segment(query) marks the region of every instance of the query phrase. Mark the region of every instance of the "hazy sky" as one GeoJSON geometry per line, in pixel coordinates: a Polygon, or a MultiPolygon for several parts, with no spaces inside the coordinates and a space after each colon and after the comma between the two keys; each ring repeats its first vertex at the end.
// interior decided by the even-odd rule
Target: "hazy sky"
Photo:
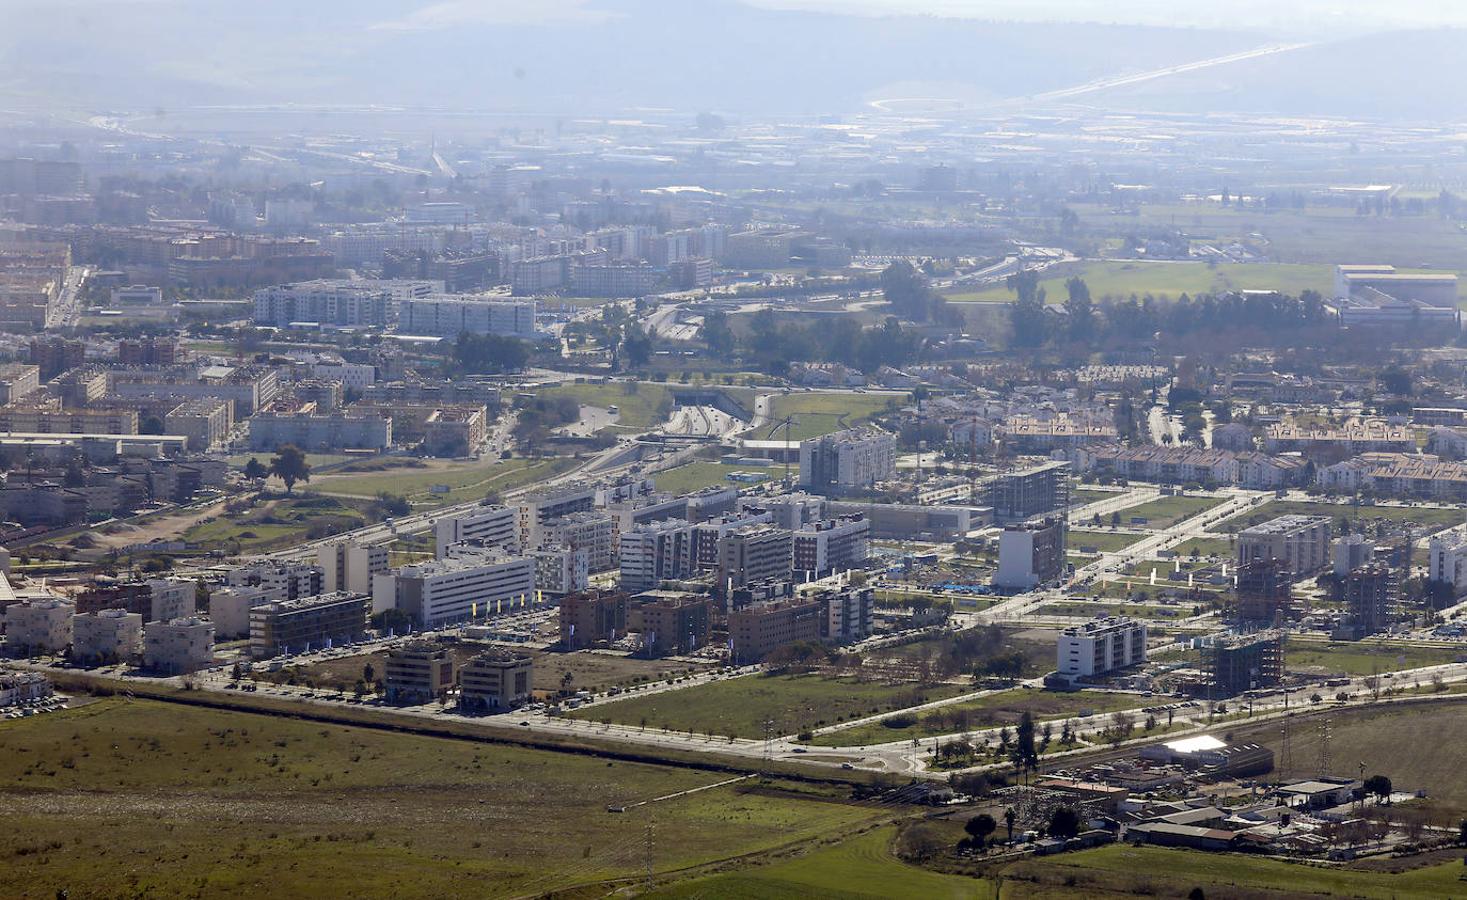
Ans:
{"type": "Polygon", "coordinates": [[[986,19],[1027,20],[1066,20],[1238,28],[1279,27],[1294,29],[1317,27],[1333,30],[1388,27],[1467,26],[1467,2],[1460,0],[1253,0],[1026,0],[744,0],[754,5],[770,8],[808,9],[875,14],[918,13],[986,19]]]}

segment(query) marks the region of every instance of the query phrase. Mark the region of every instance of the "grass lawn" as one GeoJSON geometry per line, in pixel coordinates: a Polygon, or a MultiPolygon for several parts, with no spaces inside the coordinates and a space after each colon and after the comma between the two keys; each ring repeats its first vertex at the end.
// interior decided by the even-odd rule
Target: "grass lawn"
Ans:
{"type": "Polygon", "coordinates": [[[329,494],[373,498],[383,492],[406,497],[414,506],[427,508],[481,499],[492,490],[501,492],[546,479],[565,471],[574,465],[574,461],[567,458],[500,460],[496,458],[484,458],[474,462],[452,463],[439,461],[405,460],[402,466],[349,473],[322,476],[311,481],[312,488],[329,494]],[[434,493],[434,485],[448,485],[448,492],[434,493]]]}
{"type": "Polygon", "coordinates": [[[1230,557],[1235,556],[1235,549],[1229,539],[1217,538],[1191,538],[1173,548],[1173,552],[1178,556],[1185,558],[1192,556],[1194,552],[1199,556],[1230,557]]]}
{"type": "Polygon", "coordinates": [[[189,527],[180,538],[184,541],[203,545],[205,549],[223,549],[229,552],[261,552],[282,547],[305,540],[317,539],[366,525],[365,514],[358,504],[329,497],[298,496],[293,498],[267,501],[240,515],[222,514],[189,527]]]}
{"type": "MultiPolygon", "coordinates": [[[[305,453],[307,464],[314,470],[339,465],[355,460],[362,460],[364,455],[305,453]]],[[[260,463],[268,467],[275,454],[268,451],[259,451],[232,455],[227,460],[230,466],[237,469],[243,469],[251,458],[258,459],[260,463]]]]}
{"type": "Polygon", "coordinates": [[[1232,533],[1283,515],[1305,515],[1328,516],[1337,521],[1342,517],[1368,525],[1374,521],[1407,522],[1426,530],[1419,536],[1461,523],[1467,518],[1467,510],[1451,507],[1371,505],[1365,506],[1320,502],[1298,501],[1271,501],[1228,518],[1212,526],[1213,530],[1232,533]]]}
{"type": "Polygon", "coordinates": [[[896,727],[880,722],[860,725],[815,736],[811,743],[820,746],[860,746],[921,738],[1017,724],[1026,710],[1038,721],[1063,719],[1082,714],[1097,714],[1140,707],[1151,702],[1137,695],[1082,691],[1074,693],[1013,689],[915,714],[914,722],[896,727]]]}
{"type": "Polygon", "coordinates": [[[652,898],[699,898],[705,900],[739,900],[758,897],[762,900],[805,900],[816,897],[831,900],[849,900],[910,897],[931,900],[970,898],[991,895],[986,882],[968,877],[934,872],[904,863],[893,855],[890,848],[898,829],[889,825],[778,862],[679,883],[646,895],[652,898]]]}
{"type": "Polygon", "coordinates": [[[1101,553],[1118,552],[1143,539],[1146,535],[1081,530],[1077,529],[1069,531],[1068,546],[1078,552],[1083,548],[1094,548],[1101,553]]]}
{"type": "MultiPolygon", "coordinates": [[[[892,403],[905,404],[906,396],[899,398],[889,394],[828,393],[813,392],[778,395],[771,401],[770,424],[748,432],[744,436],[756,439],[767,439],[779,420],[794,415],[795,420],[790,430],[792,441],[814,438],[860,424],[887,410],[892,403]]],[[[779,428],[775,437],[783,438],[785,429],[779,428]]]]}
{"type": "MultiPolygon", "coordinates": [[[[1107,297],[1124,298],[1149,294],[1174,298],[1183,293],[1193,295],[1241,290],[1276,290],[1293,296],[1308,288],[1327,295],[1333,284],[1332,268],[1326,265],[1222,264],[1211,266],[1204,262],[1178,262],[1103,260],[1056,268],[1056,276],[1040,281],[1050,303],[1061,303],[1066,296],[1065,281],[1077,275],[1084,279],[1097,300],[1107,297]]],[[[1000,283],[980,291],[952,294],[947,299],[956,302],[1006,302],[1014,299],[1014,294],[1000,283]]]]}
{"type": "Polygon", "coordinates": [[[1130,896],[1185,897],[1193,887],[1202,886],[1209,897],[1216,891],[1226,897],[1346,897],[1376,900],[1424,900],[1462,895],[1461,861],[1433,865],[1400,874],[1309,866],[1243,855],[1118,844],[1092,850],[1020,861],[1002,868],[1008,884],[1023,884],[1016,897],[1071,897],[1130,896]]]}
{"type": "Polygon", "coordinates": [[[1094,618],[1100,616],[1129,616],[1133,618],[1152,619],[1168,619],[1187,618],[1192,616],[1192,605],[1165,606],[1125,603],[1099,603],[1084,601],[1047,603],[1037,610],[1038,615],[1064,616],[1094,618]]]}
{"type": "Polygon", "coordinates": [[[1131,523],[1133,518],[1141,518],[1146,520],[1145,527],[1161,530],[1226,502],[1223,498],[1191,496],[1164,497],[1121,511],[1122,524],[1131,523]]]}
{"type": "Polygon", "coordinates": [[[842,802],[845,792],[811,786],[722,787],[616,815],[606,807],[718,782],[721,774],[555,753],[119,698],[0,725],[0,783],[8,826],[0,837],[0,895],[9,897],[96,896],[220,897],[381,896],[421,898],[534,895],[608,878],[641,875],[645,856],[625,849],[643,842],[648,816],[654,816],[659,834],[654,869],[671,870],[847,829],[869,819],[871,812],[842,802]]]}
{"type": "Polygon", "coordinates": [[[1286,645],[1285,656],[1287,669],[1360,675],[1445,664],[1467,655],[1467,648],[1438,648],[1399,644],[1379,644],[1370,641],[1352,642],[1332,642],[1293,640],[1286,645]]]}
{"type": "Polygon", "coordinates": [[[618,426],[626,429],[645,430],[664,422],[672,407],[672,396],[668,385],[654,382],[614,382],[605,384],[562,384],[540,389],[536,392],[539,396],[549,398],[563,396],[570,396],[583,405],[605,408],[615,405],[619,408],[618,426]]]}
{"type": "Polygon", "coordinates": [[[891,684],[809,675],[751,675],[599,705],[571,713],[571,717],[689,732],[749,738],[763,738],[766,719],[773,719],[775,734],[786,735],[848,719],[877,714],[959,694],[972,688],[958,685],[941,684],[922,687],[908,683],[891,684]]]}
{"type": "Polygon", "coordinates": [[[658,490],[678,495],[689,493],[711,486],[727,486],[740,487],[747,483],[730,481],[727,476],[737,472],[751,472],[760,473],[774,479],[783,478],[784,469],[782,465],[766,467],[728,465],[712,462],[695,462],[659,472],[653,476],[658,490]]]}

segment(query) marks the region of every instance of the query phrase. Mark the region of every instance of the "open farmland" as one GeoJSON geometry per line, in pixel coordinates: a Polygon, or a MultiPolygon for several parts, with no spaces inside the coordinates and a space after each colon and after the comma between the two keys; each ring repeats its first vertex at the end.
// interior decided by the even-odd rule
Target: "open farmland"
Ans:
{"type": "Polygon", "coordinates": [[[955,695],[972,689],[962,685],[942,684],[923,686],[811,675],[752,675],[598,705],[570,713],[574,718],[679,731],[746,738],[763,738],[766,718],[772,720],[775,734],[792,734],[843,720],[873,715],[955,695]]]}
{"type": "Polygon", "coordinates": [[[848,829],[872,815],[819,786],[728,785],[616,815],[606,808],[723,781],[720,774],[158,703],[112,699],[58,713],[0,724],[0,788],[8,823],[0,841],[0,896],[50,898],[66,892],[85,897],[390,896],[397,897],[520,896],[619,877],[641,877],[647,855],[625,849],[643,840],[648,816],[676,840],[659,841],[654,869],[673,870],[848,829]]]}
{"type": "MultiPolygon", "coordinates": [[[[1055,268],[1056,275],[1040,281],[1050,303],[1061,303],[1066,295],[1065,280],[1077,276],[1085,280],[1096,299],[1151,295],[1175,298],[1184,293],[1191,295],[1246,290],[1276,290],[1293,296],[1307,289],[1327,294],[1332,286],[1332,271],[1325,265],[1236,264],[1209,265],[1205,262],[1163,262],[1128,260],[1098,260],[1055,268]]],[[[1006,302],[1014,299],[1014,294],[1003,283],[979,290],[949,294],[948,299],[953,302],[1006,302]]]]}

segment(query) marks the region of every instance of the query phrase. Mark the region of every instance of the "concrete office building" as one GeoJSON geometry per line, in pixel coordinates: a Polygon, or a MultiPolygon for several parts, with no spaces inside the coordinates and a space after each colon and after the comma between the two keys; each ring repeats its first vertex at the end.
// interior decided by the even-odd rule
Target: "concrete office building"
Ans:
{"type": "Polygon", "coordinates": [[[214,663],[213,653],[215,630],[212,622],[198,617],[185,617],[163,622],[151,622],[144,627],[143,667],[155,672],[167,674],[186,674],[210,667],[214,663]]]}
{"type": "Polygon", "coordinates": [[[1262,560],[1283,559],[1293,577],[1300,578],[1313,574],[1329,565],[1332,525],[1330,517],[1320,516],[1285,515],[1240,531],[1237,540],[1237,558],[1240,565],[1262,560]]]}
{"type": "Polygon", "coordinates": [[[5,649],[10,655],[25,656],[62,653],[72,643],[75,606],[70,602],[56,598],[47,597],[24,600],[4,607],[4,619],[6,628],[5,649]]]}
{"type": "Polygon", "coordinates": [[[243,587],[217,587],[210,592],[208,604],[209,618],[215,625],[217,639],[228,640],[248,638],[250,631],[250,611],[255,607],[272,602],[271,593],[259,587],[243,587]]]}
{"type": "Polygon", "coordinates": [[[468,512],[439,518],[434,523],[436,557],[441,559],[447,555],[449,547],[455,544],[470,542],[481,544],[487,547],[499,547],[508,552],[518,552],[521,546],[520,523],[520,512],[518,508],[497,505],[479,507],[468,512]]]}
{"type": "Polygon", "coordinates": [[[561,647],[567,650],[578,650],[598,643],[615,641],[627,633],[627,620],[628,596],[625,592],[592,590],[563,597],[559,605],[559,638],[561,647]]]}
{"type": "Polygon", "coordinates": [[[322,588],[323,593],[344,592],[363,595],[371,594],[373,587],[373,577],[389,570],[389,553],[386,545],[365,545],[354,542],[344,541],[318,549],[318,564],[323,571],[322,588]]]}
{"type": "Polygon", "coordinates": [[[787,580],[791,578],[793,562],[793,535],[790,531],[766,525],[742,527],[723,536],[719,542],[718,590],[724,593],[754,583],[772,579],[787,580]]]}
{"type": "Polygon", "coordinates": [[[837,495],[873,489],[875,485],[892,477],[895,472],[896,442],[892,436],[872,430],[852,429],[801,442],[799,486],[812,492],[824,495],[837,495]]]}
{"type": "Polygon", "coordinates": [[[455,686],[455,665],[452,655],[447,647],[425,641],[416,641],[388,651],[383,680],[385,698],[390,703],[408,705],[421,705],[445,696],[455,686]]]}
{"type": "Polygon", "coordinates": [[[620,535],[620,587],[626,591],[642,591],[656,588],[663,580],[686,578],[692,573],[692,527],[685,521],[678,518],[641,524],[620,535]]]}
{"type": "Polygon", "coordinates": [[[467,621],[477,616],[492,615],[506,608],[528,606],[535,596],[536,561],[527,557],[506,555],[496,550],[462,547],[452,547],[450,556],[444,559],[411,565],[375,576],[373,586],[373,610],[397,609],[407,613],[419,627],[437,627],[446,623],[467,621]]]}
{"type": "Polygon", "coordinates": [[[868,555],[870,524],[862,517],[824,520],[808,524],[793,532],[793,571],[807,578],[821,578],[835,571],[863,567],[868,555]]]}
{"type": "Polygon", "coordinates": [[[818,600],[823,604],[824,614],[822,637],[828,641],[838,644],[848,644],[870,637],[872,633],[874,606],[874,588],[841,584],[833,587],[821,587],[806,594],[810,597],[818,600]]]}
{"type": "Polygon", "coordinates": [[[1062,512],[1068,509],[1070,467],[1068,462],[1052,462],[1020,471],[996,475],[986,480],[982,486],[984,502],[993,509],[993,515],[999,523],[1021,521],[1058,511],[1062,512]]]}
{"type": "Polygon", "coordinates": [[[266,659],[283,653],[302,652],[309,648],[361,640],[365,635],[371,603],[370,598],[356,594],[333,593],[272,602],[250,608],[250,655],[256,659],[266,659]]]}
{"type": "Polygon", "coordinates": [[[474,657],[460,672],[460,705],[466,712],[492,713],[513,709],[530,700],[533,684],[533,657],[501,652],[484,654],[474,657]]]}
{"type": "Polygon", "coordinates": [[[1147,657],[1147,626],[1145,622],[1122,617],[1107,617],[1096,619],[1083,625],[1066,628],[1059,637],[1057,648],[1057,674],[1069,679],[1090,678],[1146,662],[1147,657]]]}
{"type": "Polygon", "coordinates": [[[86,664],[114,664],[132,659],[141,652],[143,644],[143,617],[139,614],[115,608],[74,616],[73,623],[72,660],[86,664]]]}
{"type": "Polygon", "coordinates": [[[1041,522],[1011,526],[1004,529],[1000,536],[998,568],[992,583],[998,587],[1027,590],[1060,577],[1065,568],[1065,554],[1067,539],[1067,523],[1063,517],[1046,519],[1041,522]]]}

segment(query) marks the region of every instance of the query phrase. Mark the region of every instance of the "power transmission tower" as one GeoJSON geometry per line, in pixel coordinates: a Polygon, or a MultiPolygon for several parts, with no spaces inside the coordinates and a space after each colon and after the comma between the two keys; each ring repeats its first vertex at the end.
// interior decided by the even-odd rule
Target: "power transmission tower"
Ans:
{"type": "Polygon", "coordinates": [[[654,820],[650,811],[645,824],[644,837],[644,860],[645,870],[644,874],[645,886],[645,892],[651,893],[653,884],[655,845],[654,820]]]}
{"type": "Polygon", "coordinates": [[[1328,775],[1332,759],[1330,746],[1332,733],[1332,726],[1330,720],[1326,719],[1320,723],[1319,730],[1320,747],[1319,752],[1318,775],[1328,775]]]}
{"type": "Polygon", "coordinates": [[[763,755],[764,771],[767,776],[771,767],[773,752],[773,745],[775,733],[775,724],[773,718],[766,718],[763,724],[765,741],[764,744],[763,755]]]}

